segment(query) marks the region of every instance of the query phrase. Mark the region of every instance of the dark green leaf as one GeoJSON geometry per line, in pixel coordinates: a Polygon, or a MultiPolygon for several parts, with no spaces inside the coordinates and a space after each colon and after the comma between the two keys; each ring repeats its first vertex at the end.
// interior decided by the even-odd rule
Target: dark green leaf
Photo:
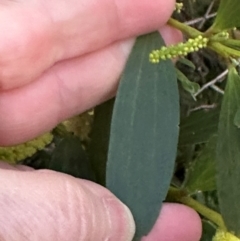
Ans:
{"type": "Polygon", "coordinates": [[[181,122],[180,126],[180,130],[179,145],[187,145],[198,144],[207,142],[212,135],[217,132],[219,115],[220,111],[219,107],[212,110],[207,110],[209,111],[202,110],[196,111],[190,114],[190,116],[186,118],[181,122]]]}
{"type": "Polygon", "coordinates": [[[234,123],[239,129],[240,127],[240,109],[239,107],[234,117],[234,123]]]}
{"type": "Polygon", "coordinates": [[[148,60],[148,56],[151,50],[161,47],[163,43],[158,33],[154,33],[145,36],[139,37],[128,60],[126,67],[122,76],[114,107],[110,138],[110,142],[107,169],[107,187],[129,207],[133,214],[136,224],[136,231],[135,240],[138,240],[149,232],[157,219],[162,203],[165,198],[173,172],[174,162],[176,155],[178,134],[179,112],[179,103],[178,90],[175,70],[171,61],[163,61],[158,64],[151,64],[148,60]]]}
{"type": "Polygon", "coordinates": [[[46,169],[48,166],[49,161],[50,163],[51,157],[51,152],[47,151],[46,152],[46,148],[42,150],[37,152],[36,154],[31,157],[27,158],[21,162],[19,163],[21,164],[29,166],[35,169],[46,169]]]}
{"type": "Polygon", "coordinates": [[[94,120],[91,133],[90,135],[90,139],[91,139],[89,147],[87,151],[96,177],[97,184],[98,183],[105,186],[107,156],[109,143],[110,128],[114,99],[112,99],[96,107],[94,111],[94,120]]]}
{"type": "Polygon", "coordinates": [[[185,184],[185,188],[191,193],[195,192],[196,191],[210,191],[215,190],[216,186],[215,177],[216,172],[215,169],[215,162],[216,140],[217,136],[213,136],[198,155],[191,166],[190,167],[188,171],[187,180],[185,184]]]}
{"type": "Polygon", "coordinates": [[[215,236],[216,229],[211,222],[204,220],[202,222],[202,236],[200,241],[212,241],[214,234],[215,236]]]}
{"type": "Polygon", "coordinates": [[[234,124],[234,118],[240,106],[240,78],[237,72],[234,68],[230,68],[221,111],[219,124],[218,137],[217,150],[216,154],[217,166],[217,187],[221,212],[224,220],[229,231],[233,231],[238,236],[240,236],[240,207],[239,209],[240,192],[240,131],[238,127],[234,124]]]}
{"type": "Polygon", "coordinates": [[[200,88],[199,84],[193,82],[188,79],[180,70],[176,69],[177,71],[177,77],[180,82],[181,82],[183,89],[190,93],[193,97],[195,99],[194,95],[200,88]]]}
{"type": "Polygon", "coordinates": [[[221,0],[220,4],[215,21],[212,27],[212,29],[219,31],[220,30],[224,30],[235,27],[240,27],[240,16],[239,12],[240,12],[239,4],[239,0],[221,0]]]}
{"type": "Polygon", "coordinates": [[[76,177],[92,180],[94,180],[94,175],[90,165],[89,161],[86,156],[85,152],[82,148],[82,146],[81,142],[79,138],[75,136],[70,136],[62,139],[59,144],[55,148],[50,161],[47,165],[46,168],[57,171],[69,174],[76,177]]]}
{"type": "Polygon", "coordinates": [[[179,61],[180,63],[185,65],[193,69],[195,69],[196,68],[193,62],[188,59],[187,59],[183,57],[182,57],[178,59],[178,63],[179,61]]]}

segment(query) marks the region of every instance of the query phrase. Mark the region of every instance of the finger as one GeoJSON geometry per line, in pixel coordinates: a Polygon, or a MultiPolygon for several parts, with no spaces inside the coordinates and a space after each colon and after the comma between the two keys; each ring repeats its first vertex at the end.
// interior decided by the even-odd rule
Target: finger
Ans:
{"type": "Polygon", "coordinates": [[[150,2],[146,0],[139,1],[135,0],[131,1],[125,0],[107,0],[87,2],[86,4],[82,4],[81,2],[74,0],[75,4],[72,3],[70,7],[68,2],[66,8],[66,3],[55,5],[55,2],[50,1],[47,3],[48,9],[51,9],[50,14],[56,23],[62,21],[60,28],[59,27],[60,36],[64,36],[64,58],[76,56],[85,53],[101,48],[114,42],[148,32],[156,30],[161,26],[165,24],[171,15],[175,5],[175,0],[170,0],[166,1],[160,0],[150,2]],[[62,18],[67,15],[74,16],[72,20],[67,22],[62,20],[62,18]]]}
{"type": "MultiPolygon", "coordinates": [[[[86,55],[83,57],[73,59],[57,64],[36,81],[24,87],[7,91],[2,91],[0,97],[0,112],[1,116],[0,125],[0,145],[10,145],[19,143],[33,138],[53,128],[61,121],[71,116],[84,111],[106,100],[115,94],[119,77],[124,67],[128,55],[133,44],[133,40],[126,40],[114,44],[97,52],[86,55]]],[[[174,34],[168,36],[169,43],[178,42],[181,38],[178,31],[174,34]]],[[[167,34],[166,30],[163,34],[167,34]]]]}
{"type": "Polygon", "coordinates": [[[164,204],[162,208],[161,213],[158,219],[150,233],[146,237],[142,238],[142,241],[195,241],[199,241],[201,237],[202,226],[200,217],[194,210],[186,206],[179,204],[173,204],[167,203],[169,204],[164,204]]]}
{"type": "Polygon", "coordinates": [[[30,171],[34,170],[33,168],[23,165],[11,165],[3,161],[0,161],[0,169],[5,170],[13,170],[18,171],[16,170],[23,171],[30,171]]]}
{"type": "Polygon", "coordinates": [[[0,237],[2,241],[29,241],[36,240],[53,241],[51,240],[65,241],[72,240],[77,241],[108,240],[131,241],[134,233],[135,228],[132,216],[127,207],[120,202],[117,198],[106,189],[96,184],[71,177],[71,176],[50,171],[35,171],[25,172],[9,170],[0,170],[0,186],[1,190],[0,199],[1,210],[0,221],[0,237]]]}
{"type": "Polygon", "coordinates": [[[1,92],[0,99],[0,111],[1,115],[0,124],[0,145],[8,145],[20,143],[39,135],[39,134],[50,130],[60,122],[70,116],[84,111],[114,95],[116,90],[121,70],[123,69],[125,60],[132,44],[128,42],[125,50],[124,50],[123,42],[114,44],[100,51],[93,53],[81,58],[77,58],[57,64],[49,71],[36,81],[21,88],[1,92]]]}
{"type": "Polygon", "coordinates": [[[4,36],[0,43],[0,89],[8,89],[21,86],[33,80],[49,67],[58,61],[88,53],[108,45],[114,42],[154,30],[165,24],[173,11],[175,0],[170,0],[166,1],[162,0],[152,1],[145,0],[139,1],[118,0],[88,1],[83,2],[75,0],[65,1],[51,0],[53,1],[12,1],[10,2],[5,0],[7,4],[2,4],[0,8],[1,13],[0,18],[0,30],[4,32],[4,36]]]}

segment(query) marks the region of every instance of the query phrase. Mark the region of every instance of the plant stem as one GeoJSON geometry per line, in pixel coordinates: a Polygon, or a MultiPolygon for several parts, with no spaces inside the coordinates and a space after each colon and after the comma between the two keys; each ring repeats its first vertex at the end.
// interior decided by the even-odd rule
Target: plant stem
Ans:
{"type": "Polygon", "coordinates": [[[221,229],[226,230],[227,230],[221,215],[213,210],[200,203],[189,196],[187,194],[184,190],[180,190],[176,188],[170,187],[167,198],[184,204],[194,209],[202,215],[220,227],[221,229]]]}
{"type": "Polygon", "coordinates": [[[240,51],[237,50],[230,47],[228,47],[220,43],[220,42],[211,41],[208,43],[208,47],[216,52],[222,56],[226,58],[229,57],[240,57],[240,51]]]}
{"type": "MultiPolygon", "coordinates": [[[[211,40],[211,36],[207,36],[211,33],[209,32],[204,33],[200,31],[199,31],[196,29],[178,21],[172,18],[170,18],[168,22],[168,24],[178,29],[187,35],[188,37],[195,38],[200,35],[206,36],[210,37],[210,41],[208,43],[208,47],[216,52],[225,58],[233,57],[231,58],[240,57],[240,51],[237,50],[233,48],[229,47],[218,41],[215,41],[213,37],[211,40]]],[[[225,39],[226,44],[229,41],[229,44],[240,44],[239,42],[240,42],[239,40],[233,42],[232,40],[226,40],[225,39]]]]}
{"type": "Polygon", "coordinates": [[[194,28],[187,25],[176,20],[172,18],[170,18],[168,22],[168,24],[180,30],[187,35],[189,36],[187,37],[195,38],[200,35],[203,35],[203,33],[194,28]]]}

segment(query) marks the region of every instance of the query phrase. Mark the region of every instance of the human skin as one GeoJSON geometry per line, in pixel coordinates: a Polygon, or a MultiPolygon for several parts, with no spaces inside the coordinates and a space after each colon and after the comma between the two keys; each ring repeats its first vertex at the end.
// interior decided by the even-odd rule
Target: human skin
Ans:
{"type": "MultiPolygon", "coordinates": [[[[11,145],[23,142],[50,130],[60,122],[69,117],[82,112],[114,96],[117,88],[119,77],[123,69],[136,36],[159,29],[167,43],[175,43],[181,38],[179,33],[165,25],[174,7],[174,0],[137,1],[119,0],[34,0],[14,1],[2,0],[0,6],[0,29],[4,34],[0,42],[0,145],[11,145]]],[[[112,194],[106,189],[94,183],[88,181],[77,179],[67,175],[46,170],[36,171],[23,166],[13,167],[1,162],[0,167],[0,203],[1,207],[0,224],[0,240],[14,241],[39,240],[49,241],[56,240],[82,240],[86,241],[111,240],[126,241],[131,240],[134,232],[134,225],[131,214],[123,204],[112,194]]],[[[197,214],[191,209],[179,204],[165,204],[153,229],[143,240],[148,241],[198,241],[201,233],[201,223],[197,214]]]]}

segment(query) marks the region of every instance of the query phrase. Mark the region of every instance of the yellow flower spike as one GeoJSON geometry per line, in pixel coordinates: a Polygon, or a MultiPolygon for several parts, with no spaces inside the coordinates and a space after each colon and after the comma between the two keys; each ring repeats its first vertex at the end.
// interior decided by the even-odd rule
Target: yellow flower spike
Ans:
{"type": "Polygon", "coordinates": [[[234,235],[229,232],[223,231],[225,230],[218,229],[212,241],[240,241],[240,239],[234,235]]]}
{"type": "Polygon", "coordinates": [[[164,46],[157,50],[153,50],[149,55],[149,61],[152,63],[157,63],[161,60],[163,60],[177,57],[178,56],[185,56],[188,54],[203,48],[206,47],[209,39],[200,35],[194,39],[190,38],[187,42],[183,43],[180,43],[176,45],[172,45],[167,47],[164,46]]]}
{"type": "Polygon", "coordinates": [[[47,145],[52,142],[53,136],[51,133],[47,133],[35,139],[30,141],[23,144],[18,145],[10,147],[0,147],[0,160],[3,161],[14,164],[28,157],[30,157],[37,152],[37,151],[42,149],[47,145]]]}
{"type": "Polygon", "coordinates": [[[194,52],[194,47],[190,47],[189,51],[192,52],[194,52]]]}

